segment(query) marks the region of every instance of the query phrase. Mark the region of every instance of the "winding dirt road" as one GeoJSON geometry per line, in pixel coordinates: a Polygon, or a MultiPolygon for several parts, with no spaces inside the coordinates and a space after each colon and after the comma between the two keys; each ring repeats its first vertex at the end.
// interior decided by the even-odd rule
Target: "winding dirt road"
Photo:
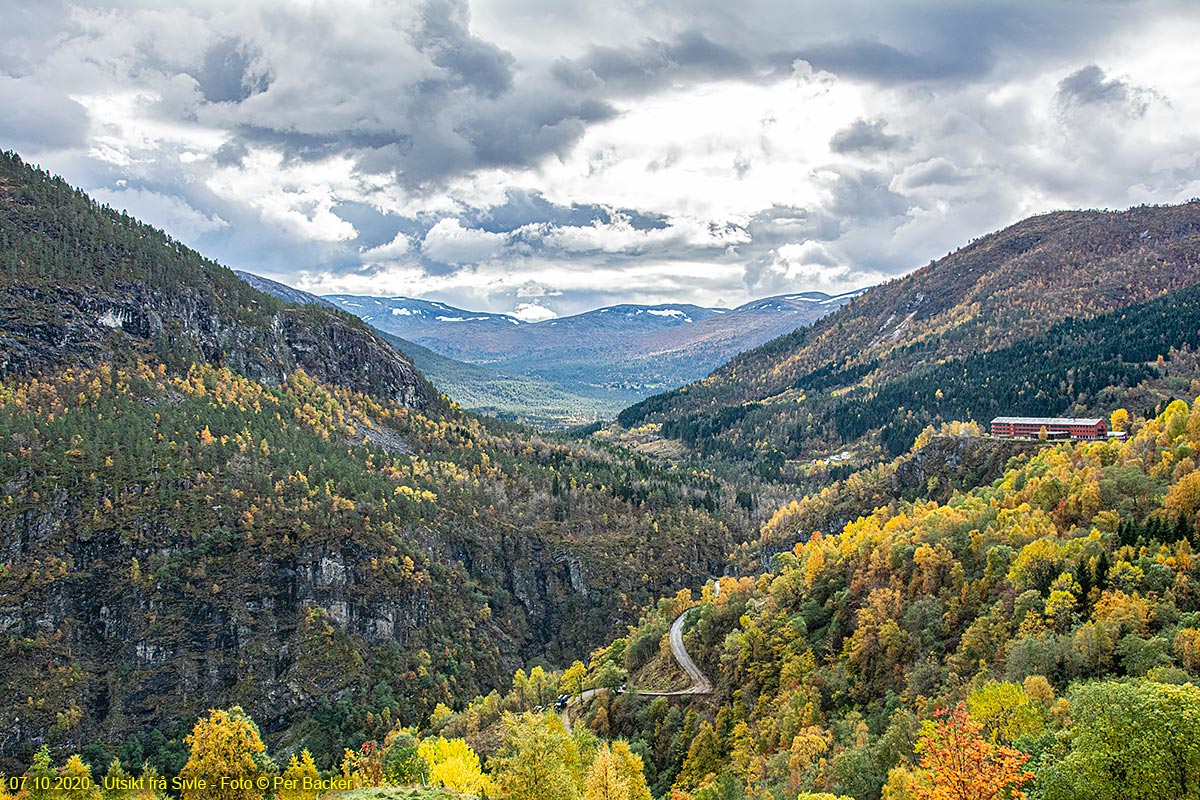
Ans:
{"type": "MultiPolygon", "coordinates": [[[[685,649],[683,641],[683,629],[686,616],[697,607],[693,606],[683,611],[673,622],[669,632],[669,641],[673,656],[692,682],[690,686],[684,689],[672,691],[656,691],[624,690],[637,695],[651,697],[664,697],[708,694],[712,692],[712,684],[695,663],[685,649]]],[[[607,689],[589,689],[570,699],[562,711],[562,719],[568,733],[571,729],[569,713],[571,707],[587,702],[601,692],[610,691],[607,689]]]]}
{"type": "Polygon", "coordinates": [[[697,607],[693,606],[679,615],[672,624],[669,634],[669,640],[673,656],[692,681],[692,685],[685,689],[667,692],[658,692],[640,691],[636,693],[646,696],[676,696],[685,695],[708,694],[712,692],[712,684],[691,658],[684,647],[683,638],[683,627],[687,614],[697,607]]]}

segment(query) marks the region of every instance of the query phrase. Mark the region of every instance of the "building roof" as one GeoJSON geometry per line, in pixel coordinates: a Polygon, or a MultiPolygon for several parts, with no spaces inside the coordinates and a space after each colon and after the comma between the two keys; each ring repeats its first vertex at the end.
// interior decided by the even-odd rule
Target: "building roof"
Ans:
{"type": "Polygon", "coordinates": [[[1104,420],[1097,418],[1054,418],[1003,416],[992,419],[992,424],[1030,424],[1042,426],[1086,426],[1093,427],[1104,420]]]}

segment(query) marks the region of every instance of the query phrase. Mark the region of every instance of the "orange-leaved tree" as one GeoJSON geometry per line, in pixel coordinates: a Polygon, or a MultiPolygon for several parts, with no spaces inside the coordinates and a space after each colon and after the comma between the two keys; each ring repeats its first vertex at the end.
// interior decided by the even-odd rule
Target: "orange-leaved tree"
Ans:
{"type": "Polygon", "coordinates": [[[916,748],[921,757],[920,766],[925,774],[915,787],[919,800],[1024,800],[1026,794],[1020,787],[1034,778],[1034,774],[1024,770],[1023,765],[1030,756],[1017,750],[988,742],[981,734],[982,726],[970,717],[965,704],[959,703],[952,711],[938,710],[935,720],[924,722],[916,748]]]}

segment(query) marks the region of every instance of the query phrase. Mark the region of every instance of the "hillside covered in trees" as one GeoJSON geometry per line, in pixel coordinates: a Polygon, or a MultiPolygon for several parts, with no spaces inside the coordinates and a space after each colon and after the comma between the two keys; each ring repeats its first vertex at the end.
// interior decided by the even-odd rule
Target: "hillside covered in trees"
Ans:
{"type": "MultiPolygon", "coordinates": [[[[1175,401],[1159,417],[1137,423],[1128,442],[1059,443],[1022,456],[995,483],[939,501],[897,499],[831,533],[817,534],[776,557],[773,570],[756,577],[722,578],[719,595],[707,588],[690,618],[687,650],[715,680],[715,696],[680,702],[610,694],[594,701],[586,716],[593,728],[627,740],[644,761],[655,796],[784,798],[820,791],[858,799],[1000,796],[984,792],[990,771],[1006,760],[1030,775],[1023,788],[1034,798],[1200,797],[1200,476],[1194,460],[1200,448],[1200,405],[1175,401]],[[952,739],[960,758],[937,760],[938,731],[952,739]],[[956,794],[945,786],[955,776],[982,795],[956,794]],[[980,756],[976,772],[964,752],[980,756]]],[[[592,655],[591,675],[613,672],[632,683],[663,659],[666,626],[692,599],[683,594],[661,603],[628,635],[592,655]]],[[[799,524],[800,512],[785,509],[767,526],[782,529],[799,524]]]]}
{"type": "MultiPolygon", "coordinates": [[[[163,781],[226,773],[266,778],[287,798],[302,778],[358,788],[428,784],[471,795],[521,800],[711,800],[1001,798],[1196,798],[1200,793],[1200,532],[1200,399],[1192,406],[1177,400],[1155,419],[1134,419],[1128,442],[1058,443],[1021,456],[994,483],[939,502],[919,499],[894,503],[778,556],[772,570],[757,577],[722,578],[695,598],[686,590],[658,602],[627,634],[563,671],[518,670],[508,691],[479,697],[457,713],[441,705],[416,729],[373,715],[356,733],[365,741],[323,764],[306,750],[284,748],[269,755],[254,723],[239,707],[202,717],[171,763],[159,753],[139,771],[163,781]],[[685,646],[714,680],[713,695],[645,698],[635,693],[649,675],[664,673],[666,627],[682,611],[691,608],[685,646]],[[571,710],[571,730],[547,706],[560,693],[576,696],[592,686],[602,690],[571,710]]],[[[115,740],[76,756],[37,754],[23,777],[119,774],[143,751],[115,740]]]]}
{"type": "Polygon", "coordinates": [[[1048,415],[1098,413],[1126,403],[1148,413],[1172,396],[1188,397],[1196,370],[1198,293],[1187,289],[1200,279],[1200,202],[1178,206],[1133,208],[1125,212],[1065,212],[1035,217],[981,239],[909,275],[870,290],[819,322],[737,357],[702,381],[646,400],[622,412],[617,419],[624,428],[648,429],[715,460],[749,461],[763,477],[804,483],[804,462],[846,449],[859,465],[905,452],[924,426],[959,419],[986,422],[998,414],[1048,415]]]}
{"type": "Polygon", "coordinates": [[[54,783],[114,780],[88,797],[279,798],[419,785],[503,800],[895,800],[980,797],[1197,799],[1200,785],[1200,477],[1200,407],[1168,396],[1196,397],[1200,288],[1194,284],[1197,206],[1037,217],[859,299],[825,321],[745,355],[701,383],[634,407],[623,416],[632,436],[675,436],[708,461],[664,462],[596,438],[576,442],[463,412],[363,323],[324,305],[298,306],[260,292],[156,230],[105,207],[9,154],[0,163],[0,486],[0,625],[6,654],[0,669],[0,796],[55,798],[54,783]],[[1127,442],[989,442],[963,416],[1110,407],[1130,401],[1127,442]],[[680,685],[665,637],[672,620],[689,608],[685,647],[714,681],[711,695],[648,698],[635,690],[680,685]],[[251,781],[226,795],[203,783],[224,776],[251,781]],[[892,329],[864,332],[862,327],[909,308],[892,329]],[[800,477],[822,489],[786,503],[800,477]],[[1095,307],[1074,306],[1088,274],[1095,307]],[[561,693],[578,698],[564,714],[550,710],[561,693]],[[779,507],[757,530],[749,511],[779,507]]]}
{"type": "Polygon", "coordinates": [[[0,667],[0,769],[25,763],[43,743],[57,753],[132,735],[145,755],[181,742],[186,726],[209,708],[239,703],[260,722],[269,741],[303,744],[324,760],[339,754],[369,716],[416,723],[442,702],[452,704],[506,682],[515,668],[535,656],[564,662],[600,643],[644,604],[722,570],[730,543],[747,531],[745,512],[716,480],[599,445],[538,436],[520,428],[466,414],[433,391],[412,365],[356,319],[332,309],[295,306],[265,295],[156,230],[100,205],[10,154],[0,161],[0,335],[4,346],[0,374],[0,547],[0,621],[6,655],[0,667]]]}

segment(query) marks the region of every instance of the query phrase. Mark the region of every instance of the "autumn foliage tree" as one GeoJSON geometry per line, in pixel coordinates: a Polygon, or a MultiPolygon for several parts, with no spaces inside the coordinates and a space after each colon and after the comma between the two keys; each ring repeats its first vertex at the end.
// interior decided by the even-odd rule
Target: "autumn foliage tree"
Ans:
{"type": "Polygon", "coordinates": [[[926,721],[916,749],[921,756],[920,765],[925,774],[915,788],[919,800],[1023,800],[1026,796],[1020,787],[1034,778],[1033,773],[1024,770],[1023,765],[1030,756],[1011,748],[992,744],[982,737],[982,727],[970,717],[965,704],[960,703],[952,711],[940,710],[935,721],[926,721]]]}
{"type": "Polygon", "coordinates": [[[631,750],[625,741],[616,741],[611,746],[601,745],[584,779],[584,800],[651,800],[651,795],[646,784],[642,759],[631,750]]]}
{"type": "Polygon", "coordinates": [[[1039,783],[1047,800],[1064,800],[1084,796],[1101,800],[1200,800],[1200,689],[1192,684],[1172,685],[1150,682],[1098,681],[1076,685],[1069,696],[1072,720],[1069,736],[1070,751],[1039,783]]]}
{"type": "Polygon", "coordinates": [[[602,748],[598,753],[585,778],[584,789],[584,800],[627,800],[628,792],[628,786],[620,773],[617,759],[608,748],[602,748]]]}
{"type": "Polygon", "coordinates": [[[441,736],[424,740],[419,746],[417,754],[429,768],[428,780],[435,785],[441,785],[452,791],[463,793],[478,794],[488,788],[488,778],[482,772],[478,755],[461,739],[446,739],[441,736]]]}
{"type": "Polygon", "coordinates": [[[257,725],[238,705],[228,710],[211,710],[209,716],[198,720],[192,732],[184,741],[190,748],[190,755],[179,776],[184,781],[205,781],[205,786],[195,782],[185,783],[180,800],[239,800],[262,797],[263,792],[255,787],[257,779],[271,771],[271,765],[257,725]],[[233,779],[220,783],[222,777],[233,779]]]}
{"type": "Polygon", "coordinates": [[[305,748],[298,756],[294,754],[290,757],[288,765],[282,776],[283,780],[283,786],[279,793],[279,800],[315,800],[319,792],[316,786],[316,782],[319,778],[319,773],[311,755],[305,748]]]}
{"type": "Polygon", "coordinates": [[[577,746],[557,716],[528,713],[518,715],[509,713],[504,716],[505,731],[500,749],[490,762],[493,778],[497,783],[501,796],[510,800],[578,800],[581,794],[580,760],[577,746]]]}

